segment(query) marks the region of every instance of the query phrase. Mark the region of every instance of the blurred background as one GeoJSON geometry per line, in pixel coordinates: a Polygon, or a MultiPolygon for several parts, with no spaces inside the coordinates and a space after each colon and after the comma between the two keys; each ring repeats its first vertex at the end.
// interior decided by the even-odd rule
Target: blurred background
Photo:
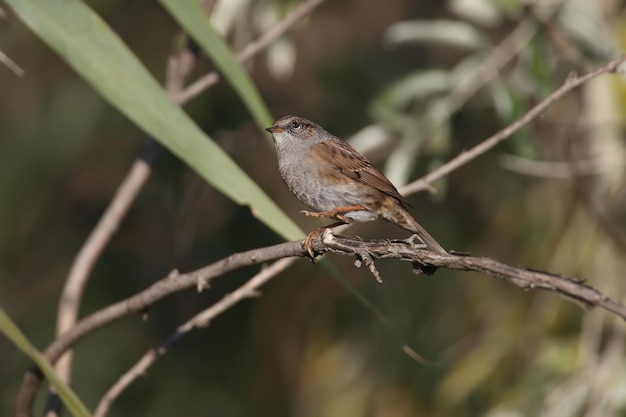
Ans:
{"type": "MultiPolygon", "coordinates": [[[[589,311],[552,293],[524,292],[509,284],[480,274],[441,270],[431,277],[415,276],[404,262],[378,261],[384,283],[379,285],[365,268],[355,269],[352,258],[328,257],[392,324],[387,329],[322,267],[301,259],[263,288],[261,296],[241,302],[202,329],[185,337],[115,402],[111,415],[128,416],[491,416],[622,416],[626,411],[625,323],[602,311],[589,311]],[[426,366],[413,361],[400,348],[405,342],[435,364],[426,366]]],[[[619,55],[626,33],[624,2],[615,0],[445,0],[328,0],[247,66],[275,118],[291,113],[307,117],[359,148],[399,186],[418,178],[511,123],[555,89],[572,73],[582,74],[619,55]]],[[[566,96],[512,138],[434,184],[437,192],[409,196],[414,216],[444,247],[582,279],[611,297],[624,301],[626,257],[626,143],[624,139],[624,83],[618,77],[604,75],[566,96]]],[[[0,65],[0,303],[35,345],[43,350],[53,338],[58,297],[73,259],[147,141],[144,133],[114,109],[0,3],[6,15],[0,22],[0,49],[26,71],[22,79],[0,65]]],[[[156,161],[152,176],[95,268],[81,310],[82,316],[140,291],[175,269],[187,272],[238,251],[279,243],[281,239],[241,207],[217,192],[174,157],[163,151],[156,161]]],[[[77,348],[73,386],[89,408],[144,352],[167,338],[179,324],[244,283],[259,269],[248,268],[215,280],[208,292],[183,291],[150,308],[147,321],[138,315],[116,322],[83,341],[77,348]]],[[[321,223],[298,214],[304,208],[289,192],[278,175],[274,150],[231,88],[223,81],[184,107],[194,119],[307,232],[321,223]]],[[[165,78],[166,62],[180,35],[178,26],[156,1],[88,1],[160,81],[165,78]]],[[[299,1],[286,0],[220,0],[213,10],[211,19],[236,51],[278,23],[299,1]]],[[[29,359],[0,337],[0,415],[8,415],[29,359]]],[[[355,226],[348,232],[365,238],[406,237],[404,230],[383,221],[355,226]]],[[[203,56],[192,76],[202,75],[214,67],[203,56]]]]}

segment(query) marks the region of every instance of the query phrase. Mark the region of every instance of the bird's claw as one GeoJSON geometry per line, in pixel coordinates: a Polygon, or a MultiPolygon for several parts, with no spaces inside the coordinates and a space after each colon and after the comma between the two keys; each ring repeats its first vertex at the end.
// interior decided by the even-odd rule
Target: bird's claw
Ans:
{"type": "Polygon", "coordinates": [[[325,212],[313,212],[305,210],[303,210],[299,212],[305,215],[305,216],[314,217],[327,217],[325,212]]]}
{"type": "Polygon", "coordinates": [[[312,262],[313,263],[315,263],[315,252],[312,245],[313,245],[313,240],[321,234],[318,230],[314,230],[314,231],[308,234],[302,242],[302,245],[304,249],[306,249],[308,255],[312,262]]]}

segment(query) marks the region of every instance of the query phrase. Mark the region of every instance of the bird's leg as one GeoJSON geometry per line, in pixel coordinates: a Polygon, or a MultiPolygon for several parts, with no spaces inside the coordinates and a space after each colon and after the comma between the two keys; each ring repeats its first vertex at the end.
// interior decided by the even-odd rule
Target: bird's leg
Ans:
{"type": "Polygon", "coordinates": [[[324,230],[348,223],[352,223],[352,220],[343,214],[355,211],[363,211],[367,209],[361,205],[354,205],[350,206],[339,207],[328,211],[320,212],[316,212],[302,211],[306,216],[326,218],[334,218],[341,221],[329,225],[318,228],[309,233],[303,241],[302,245],[307,251],[312,261],[315,259],[312,243],[314,239],[321,235],[324,230]]]}
{"type": "Polygon", "coordinates": [[[315,217],[336,218],[346,223],[351,222],[342,214],[348,213],[354,211],[363,211],[368,210],[361,205],[353,205],[351,206],[339,207],[334,209],[322,212],[300,211],[307,216],[315,217]]]}
{"type": "Polygon", "coordinates": [[[314,251],[312,245],[314,239],[321,235],[324,230],[338,226],[349,222],[340,221],[329,225],[318,228],[309,233],[303,241],[302,246],[306,249],[309,256],[312,262],[315,263],[315,256],[314,251]]]}

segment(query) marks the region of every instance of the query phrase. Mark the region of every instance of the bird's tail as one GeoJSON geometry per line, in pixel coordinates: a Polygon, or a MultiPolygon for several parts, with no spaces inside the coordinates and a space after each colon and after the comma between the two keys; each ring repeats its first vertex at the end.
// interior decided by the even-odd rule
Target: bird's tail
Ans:
{"type": "Polygon", "coordinates": [[[400,209],[399,211],[404,221],[403,224],[399,222],[398,224],[402,227],[418,235],[419,239],[432,251],[441,254],[447,254],[446,250],[424,229],[406,209],[400,209]]]}

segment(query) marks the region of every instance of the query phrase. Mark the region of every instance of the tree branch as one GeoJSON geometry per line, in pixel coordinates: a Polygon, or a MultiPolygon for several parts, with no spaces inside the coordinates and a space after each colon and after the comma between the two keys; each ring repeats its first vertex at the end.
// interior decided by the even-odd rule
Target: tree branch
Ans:
{"type": "Polygon", "coordinates": [[[417,272],[422,271],[424,267],[431,268],[443,268],[484,273],[504,280],[525,290],[540,289],[558,293],[583,303],[588,307],[599,307],[626,320],[626,306],[587,285],[583,281],[547,272],[511,266],[486,257],[474,257],[462,254],[454,254],[442,255],[423,249],[414,248],[406,241],[395,241],[385,240],[363,241],[335,236],[329,230],[322,235],[322,239],[328,251],[344,255],[361,257],[364,253],[374,259],[383,259],[392,258],[417,264],[417,272]]]}
{"type": "MultiPolygon", "coordinates": [[[[312,243],[316,253],[330,252],[342,255],[354,256],[361,260],[365,253],[372,259],[395,259],[410,262],[421,272],[444,268],[484,273],[504,280],[526,290],[540,289],[558,293],[579,301],[590,307],[599,307],[626,320],[626,307],[597,290],[574,279],[550,273],[515,267],[484,257],[475,257],[459,254],[438,254],[417,247],[406,241],[379,240],[364,241],[336,236],[328,230],[312,243]]],[[[198,270],[183,274],[175,270],[166,277],[133,296],[102,309],[84,318],[71,330],[54,341],[44,352],[44,356],[51,362],[55,362],[63,352],[75,345],[78,341],[95,330],[131,314],[139,313],[148,307],[169,295],[195,286],[200,290],[206,288],[212,280],[234,270],[278,259],[297,256],[306,257],[307,253],[299,240],[234,254],[198,270]]],[[[29,372],[25,379],[18,399],[29,403],[33,400],[27,396],[28,392],[34,395],[41,381],[40,376],[29,372]]],[[[20,404],[20,409],[30,409],[30,404],[20,404]]],[[[25,414],[16,414],[21,417],[25,414]]]]}
{"type": "Polygon", "coordinates": [[[483,154],[508,138],[537,117],[556,101],[563,97],[564,95],[588,81],[602,74],[616,72],[625,73],[624,69],[620,67],[626,58],[626,54],[621,56],[594,70],[581,76],[571,74],[564,83],[560,87],[539,103],[532,108],[520,118],[510,125],[468,150],[463,152],[427,175],[401,188],[400,191],[404,194],[411,194],[417,191],[427,188],[431,183],[448,175],[455,170],[483,154]]]}
{"type": "MultiPolygon", "coordinates": [[[[388,241],[364,242],[340,238],[325,233],[325,245],[316,240],[314,248],[319,251],[329,251],[354,256],[367,264],[376,276],[374,259],[390,257],[412,262],[420,266],[421,271],[439,267],[483,272],[506,280],[525,289],[537,288],[561,293],[581,301],[590,306],[597,306],[626,319],[626,307],[592,288],[566,277],[516,268],[485,258],[477,258],[455,254],[435,255],[427,251],[413,248],[407,243],[388,241]],[[410,254],[405,251],[407,247],[416,252],[410,254]]],[[[187,274],[179,274],[175,271],[167,277],[134,296],[105,308],[83,319],[70,330],[53,342],[45,352],[46,357],[53,362],[64,352],[89,333],[113,321],[140,311],[171,293],[197,285],[202,288],[211,280],[230,271],[270,260],[293,256],[304,256],[304,251],[297,241],[233,255],[207,267],[187,274]]],[[[537,117],[551,104],[576,87],[601,74],[615,72],[626,57],[622,56],[580,77],[572,76],[558,89],[512,124],[470,150],[463,153],[421,179],[402,188],[403,194],[410,194],[443,177],[497,145],[537,117]]],[[[16,416],[28,416],[42,377],[35,372],[30,372],[26,375],[16,401],[16,416]]],[[[252,44],[239,55],[239,59],[248,59],[283,33],[286,28],[265,35],[257,41],[259,46],[255,48],[252,44]]],[[[203,89],[197,89],[193,92],[188,88],[177,94],[179,102],[184,102],[203,89]]],[[[324,0],[309,0],[305,4],[312,9],[324,0]]],[[[206,77],[214,76],[216,82],[218,74],[210,74],[206,77]]],[[[207,84],[204,89],[213,84],[207,84]]],[[[287,27],[293,24],[294,20],[287,27]]]]}
{"type": "MultiPolygon", "coordinates": [[[[141,190],[151,175],[150,163],[140,157],[136,160],[107,208],[74,259],[60,298],[57,316],[57,336],[66,333],[75,326],[84,290],[94,265],[116,231],[141,190]]],[[[195,65],[196,58],[186,47],[169,57],[166,80],[166,89],[169,95],[181,105],[220,81],[218,74],[213,72],[202,78],[205,82],[197,82],[185,90],[184,83],[195,65]]],[[[287,16],[277,25],[254,42],[250,43],[238,56],[239,62],[245,62],[266,48],[276,39],[281,36],[299,20],[314,10],[323,0],[308,0],[287,16]]],[[[61,379],[69,384],[71,380],[72,352],[68,351],[57,363],[55,367],[61,379]]],[[[208,12],[212,9],[214,2],[206,1],[204,5],[208,12]]],[[[6,62],[4,54],[0,50],[0,62],[6,62]]],[[[23,75],[16,71],[19,76],[23,75]]]]}
{"type": "MultiPolygon", "coordinates": [[[[150,167],[144,160],[137,160],[133,165],[129,173],[118,189],[110,204],[91,233],[74,260],[60,298],[57,319],[57,337],[72,329],[76,323],[83,293],[93,266],[119,226],[130,206],[150,175],[150,167]]],[[[68,384],[70,380],[72,357],[70,350],[55,367],[59,376],[68,384]]]]}
{"type": "MultiPolygon", "coordinates": [[[[237,54],[237,60],[242,63],[247,61],[266,48],[277,39],[283,35],[296,23],[301,19],[309,14],[325,0],[307,0],[300,5],[290,13],[279,23],[259,38],[245,47],[242,51],[237,54]]],[[[201,77],[174,97],[179,104],[184,104],[199,94],[219,81],[220,77],[218,71],[213,71],[201,77]]]]}
{"type": "Polygon", "coordinates": [[[138,362],[119,378],[117,382],[107,391],[100,401],[93,417],[104,417],[117,397],[135,380],[146,373],[159,357],[165,354],[174,342],[178,341],[183,336],[194,329],[207,326],[211,320],[244,299],[257,295],[260,287],[292,264],[293,258],[283,258],[264,268],[240,287],[233,292],[224,296],[221,300],[193,317],[185,323],[178,327],[176,331],[165,341],[157,347],[146,352],[138,362]]]}

